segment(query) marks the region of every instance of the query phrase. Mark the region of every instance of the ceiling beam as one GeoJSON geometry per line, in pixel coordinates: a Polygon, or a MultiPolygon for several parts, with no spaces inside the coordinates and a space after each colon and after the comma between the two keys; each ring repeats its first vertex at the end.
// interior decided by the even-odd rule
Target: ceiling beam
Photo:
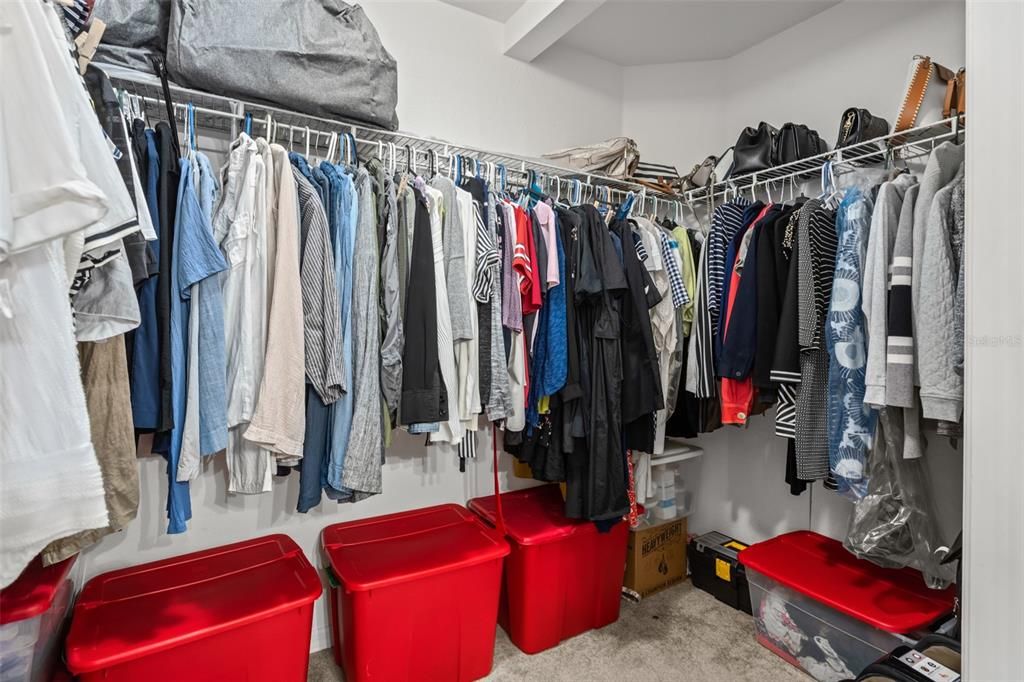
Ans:
{"type": "Polygon", "coordinates": [[[531,62],[595,11],[604,4],[605,0],[545,0],[541,1],[526,1],[504,24],[504,54],[523,61],[531,62]]]}

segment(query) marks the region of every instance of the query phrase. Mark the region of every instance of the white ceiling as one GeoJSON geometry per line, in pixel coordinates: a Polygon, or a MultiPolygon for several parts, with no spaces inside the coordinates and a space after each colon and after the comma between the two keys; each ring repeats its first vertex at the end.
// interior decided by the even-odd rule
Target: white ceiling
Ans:
{"type": "Polygon", "coordinates": [[[503,23],[509,19],[521,6],[525,4],[525,0],[442,0],[445,2],[493,20],[503,23]]]}
{"type": "MultiPolygon", "coordinates": [[[[631,66],[728,58],[838,3],[841,0],[608,0],[556,41],[623,66],[631,66]]],[[[503,23],[526,3],[522,0],[443,0],[450,4],[503,23]]]]}

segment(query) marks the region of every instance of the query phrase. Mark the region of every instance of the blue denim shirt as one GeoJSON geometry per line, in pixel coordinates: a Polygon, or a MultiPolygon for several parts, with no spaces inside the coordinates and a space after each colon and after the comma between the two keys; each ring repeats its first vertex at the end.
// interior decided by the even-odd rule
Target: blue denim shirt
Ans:
{"type": "MultiPolygon", "coordinates": [[[[337,235],[334,245],[336,277],[339,288],[340,319],[341,325],[343,362],[346,377],[356,376],[353,365],[353,339],[351,321],[352,314],[353,262],[358,212],[358,204],[354,181],[339,167],[324,163],[319,166],[330,183],[331,207],[329,214],[333,232],[337,235]]],[[[325,471],[328,495],[333,497],[331,489],[340,493],[342,497],[347,496],[342,481],[343,466],[351,428],[354,405],[353,391],[349,388],[331,407],[331,423],[329,464],[325,471]]]]}
{"type": "MultiPolygon", "coordinates": [[[[136,331],[132,357],[130,361],[132,366],[130,391],[134,425],[136,429],[151,430],[156,428],[160,412],[159,361],[156,296],[158,275],[154,274],[143,283],[138,292],[140,324],[136,331]]],[[[157,207],[157,183],[159,172],[159,158],[154,130],[146,129],[145,134],[147,145],[147,178],[145,190],[146,200],[154,226],[159,232],[159,217],[157,207]]],[[[149,241],[155,259],[159,261],[161,244],[158,240],[149,241]]]]}
{"type": "Polygon", "coordinates": [[[190,487],[188,483],[177,481],[177,472],[184,430],[187,374],[187,333],[190,314],[188,287],[226,269],[226,264],[214,239],[197,197],[190,163],[183,158],[180,162],[180,175],[172,252],[174,266],[171,270],[171,286],[172,292],[170,309],[170,339],[172,367],[172,412],[174,427],[170,434],[170,447],[166,456],[168,460],[168,533],[180,533],[186,531],[186,522],[191,518],[190,487]]]}
{"type": "MultiPolygon", "coordinates": [[[[190,293],[188,289],[193,284],[197,287],[199,303],[190,313],[198,316],[199,329],[198,352],[200,452],[205,456],[213,454],[227,447],[228,431],[227,427],[226,358],[223,301],[221,277],[208,276],[196,282],[182,281],[182,298],[189,298],[190,293]]],[[[200,212],[201,227],[213,238],[212,216],[219,192],[215,173],[207,156],[199,152],[196,156],[196,162],[199,169],[198,186],[198,201],[200,212]]],[[[226,270],[227,266],[218,248],[217,253],[220,266],[218,271],[226,270]]],[[[211,267],[218,264],[211,261],[211,267]]]]}
{"type": "Polygon", "coordinates": [[[867,350],[861,301],[861,283],[863,262],[873,210],[873,201],[869,193],[855,187],[848,191],[837,212],[836,225],[838,241],[832,295],[826,321],[826,347],[829,358],[827,417],[830,468],[838,484],[839,492],[853,499],[861,499],[867,492],[867,458],[871,445],[876,422],[876,412],[864,404],[867,350]]]}

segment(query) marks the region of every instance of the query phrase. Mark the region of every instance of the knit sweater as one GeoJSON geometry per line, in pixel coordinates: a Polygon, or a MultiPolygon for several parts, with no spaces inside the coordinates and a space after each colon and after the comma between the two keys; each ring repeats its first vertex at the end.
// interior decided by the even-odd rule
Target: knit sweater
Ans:
{"type": "MultiPolygon", "coordinates": [[[[938,191],[950,183],[964,161],[965,147],[950,140],[937,146],[930,156],[920,181],[920,190],[914,212],[913,227],[911,300],[914,335],[917,336],[917,328],[921,317],[930,315],[930,311],[920,308],[920,300],[922,288],[922,269],[923,259],[926,248],[932,204],[938,191]]],[[[914,384],[919,386],[918,355],[915,349],[914,360],[914,384]]]]}

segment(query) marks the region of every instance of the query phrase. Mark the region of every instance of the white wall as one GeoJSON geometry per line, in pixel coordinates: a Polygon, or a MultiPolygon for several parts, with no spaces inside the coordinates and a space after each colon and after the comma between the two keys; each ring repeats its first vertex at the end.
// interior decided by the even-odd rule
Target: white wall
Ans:
{"type": "MultiPolygon", "coordinates": [[[[880,3],[866,0],[847,0],[727,60],[624,68],[623,132],[638,141],[642,158],[673,164],[684,173],[709,154],[717,154],[734,142],[740,130],[764,120],[778,127],[789,121],[802,122],[817,130],[831,146],[835,141],[842,112],[850,106],[865,108],[893,123],[904,88],[907,66],[913,54],[926,54],[954,69],[965,63],[965,10],[963,1],[913,0],[880,3]]],[[[690,520],[690,532],[718,530],[755,542],[792,529],[809,528],[839,539],[846,534],[851,504],[819,486],[797,498],[790,495],[784,480],[786,442],[774,436],[772,415],[755,418],[745,431],[729,427],[697,439],[706,451],[705,457],[683,464],[683,474],[695,495],[695,511],[690,520]]],[[[929,443],[929,467],[944,538],[950,542],[959,530],[962,504],[960,452],[932,433],[929,443]]]]}
{"type": "Polygon", "coordinates": [[[499,50],[504,43],[502,24],[435,0],[393,1],[372,1],[362,3],[385,45],[399,63],[399,117],[401,129],[495,151],[537,155],[566,146],[600,140],[620,133],[622,118],[622,68],[573,49],[554,46],[531,64],[504,57],[499,50]]]}
{"type": "Polygon", "coordinates": [[[968,0],[968,70],[971,75],[967,106],[972,126],[966,161],[967,173],[966,291],[965,481],[964,641],[965,645],[964,679],[1007,682],[1024,679],[1024,658],[1019,654],[1024,637],[1024,510],[1024,460],[1021,456],[1024,430],[1015,390],[1024,382],[1024,283],[1020,262],[1024,255],[1024,223],[1019,212],[1000,210],[1001,197],[1019,195],[1024,183],[1024,124],[1024,49],[1019,38],[1024,34],[1024,3],[968,0]]]}
{"type": "MultiPolygon", "coordinates": [[[[568,49],[554,48],[530,65],[500,55],[502,25],[433,0],[408,2],[363,2],[385,45],[399,62],[399,116],[403,130],[494,150],[522,154],[537,154],[577,143],[618,135],[621,127],[621,74],[619,67],[568,49]]],[[[464,503],[469,497],[492,494],[490,436],[481,435],[479,457],[460,474],[455,452],[440,446],[425,448],[422,439],[397,432],[383,471],[384,494],[357,504],[338,504],[328,501],[306,515],[295,513],[299,476],[275,479],[273,492],[257,496],[227,495],[227,475],[222,456],[213,457],[192,487],[193,518],[186,534],[167,536],[165,506],[167,484],[164,459],[148,454],[148,438],[140,448],[141,503],[138,518],[123,532],[107,538],[81,555],[87,578],[104,571],[272,533],[287,533],[299,543],[317,567],[324,565],[318,551],[319,532],[327,524],[448,502],[464,503]]],[[[326,602],[321,598],[314,618],[313,651],[330,645],[326,602]]],[[[225,140],[200,138],[200,146],[219,164],[216,152],[224,149],[225,140]]],[[[522,487],[526,482],[506,476],[502,476],[502,489],[522,487]]]]}
{"type": "Polygon", "coordinates": [[[728,61],[712,61],[628,67],[623,70],[623,133],[637,141],[642,160],[674,164],[680,173],[685,173],[710,154],[718,155],[733,142],[723,124],[724,92],[728,75],[728,61]]]}

